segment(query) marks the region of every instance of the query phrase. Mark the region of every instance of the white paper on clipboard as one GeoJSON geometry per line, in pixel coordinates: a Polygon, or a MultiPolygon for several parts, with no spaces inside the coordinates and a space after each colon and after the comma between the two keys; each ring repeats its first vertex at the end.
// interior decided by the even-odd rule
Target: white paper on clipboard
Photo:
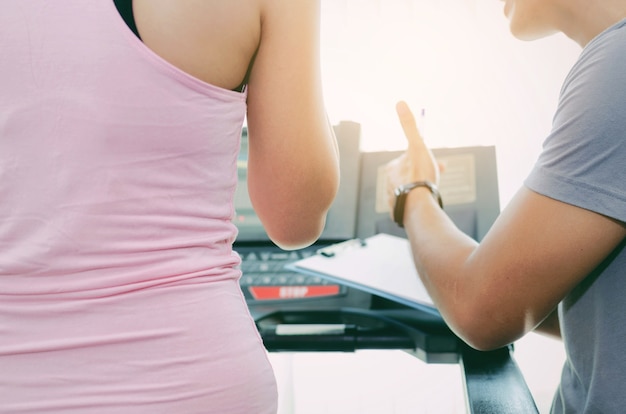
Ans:
{"type": "Polygon", "coordinates": [[[327,247],[325,255],[317,254],[287,265],[287,269],[300,273],[317,276],[352,287],[422,310],[439,315],[415,268],[408,239],[382,233],[366,239],[362,242],[340,243],[336,245],[336,254],[332,253],[333,246],[327,247]]]}

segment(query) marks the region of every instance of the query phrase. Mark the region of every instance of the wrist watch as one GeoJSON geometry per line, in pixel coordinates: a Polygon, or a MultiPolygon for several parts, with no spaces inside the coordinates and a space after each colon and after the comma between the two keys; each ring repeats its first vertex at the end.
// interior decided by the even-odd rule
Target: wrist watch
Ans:
{"type": "Polygon", "coordinates": [[[441,195],[436,185],[428,181],[417,181],[411,183],[405,184],[398,187],[394,190],[395,198],[396,196],[393,214],[393,219],[400,227],[404,227],[403,223],[406,199],[409,192],[414,189],[420,187],[426,187],[433,195],[442,209],[443,207],[443,203],[441,195]]]}

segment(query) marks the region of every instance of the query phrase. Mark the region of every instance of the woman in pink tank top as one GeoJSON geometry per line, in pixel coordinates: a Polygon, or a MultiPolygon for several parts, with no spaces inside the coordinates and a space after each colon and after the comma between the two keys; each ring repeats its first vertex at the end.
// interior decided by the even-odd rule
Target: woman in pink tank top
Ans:
{"type": "Polygon", "coordinates": [[[266,353],[239,287],[239,258],[231,248],[237,232],[232,223],[240,133],[246,115],[249,134],[249,192],[255,208],[273,242],[288,250],[312,244],[322,231],[326,214],[338,188],[338,158],[334,136],[326,118],[321,93],[318,44],[319,1],[278,2],[271,0],[242,0],[223,2],[182,2],[162,0],[135,0],[132,5],[136,35],[120,15],[113,0],[70,0],[52,5],[44,0],[5,3],[0,20],[0,189],[0,413],[184,413],[269,414],[277,411],[276,383],[266,353]]]}

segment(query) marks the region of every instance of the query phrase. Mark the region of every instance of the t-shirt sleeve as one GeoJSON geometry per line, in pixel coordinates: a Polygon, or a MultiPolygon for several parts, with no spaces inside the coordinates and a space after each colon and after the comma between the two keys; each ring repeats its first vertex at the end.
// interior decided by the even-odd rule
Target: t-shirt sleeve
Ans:
{"type": "Polygon", "coordinates": [[[551,198],[605,215],[626,222],[626,27],[622,26],[595,38],[585,49],[565,80],[561,93],[551,132],[544,142],[543,151],[525,183],[528,188],[551,198]]]}

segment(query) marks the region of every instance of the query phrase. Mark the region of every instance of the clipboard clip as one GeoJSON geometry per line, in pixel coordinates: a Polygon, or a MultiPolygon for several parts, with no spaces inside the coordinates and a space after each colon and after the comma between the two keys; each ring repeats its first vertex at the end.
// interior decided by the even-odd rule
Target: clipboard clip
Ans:
{"type": "Polygon", "coordinates": [[[367,244],[365,240],[360,238],[354,238],[356,239],[351,239],[338,243],[316,250],[316,254],[329,258],[334,257],[339,254],[348,249],[356,247],[365,247],[367,244]]]}

